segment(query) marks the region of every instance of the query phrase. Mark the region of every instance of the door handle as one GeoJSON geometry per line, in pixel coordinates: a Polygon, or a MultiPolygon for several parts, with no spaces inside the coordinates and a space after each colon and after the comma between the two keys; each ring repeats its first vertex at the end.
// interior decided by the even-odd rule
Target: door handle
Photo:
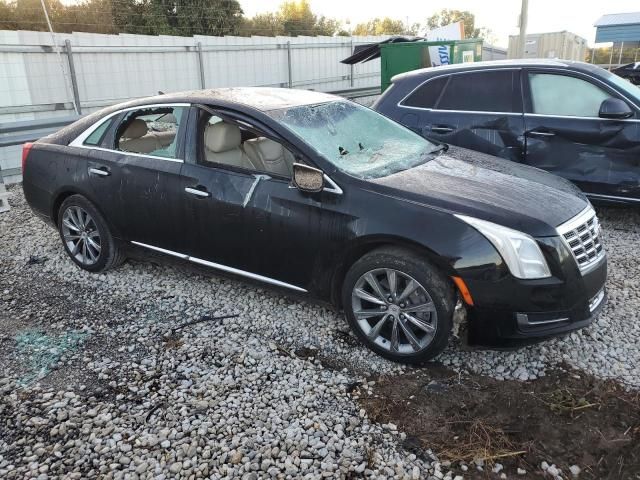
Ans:
{"type": "Polygon", "coordinates": [[[91,166],[88,170],[88,173],[92,175],[103,176],[110,176],[111,174],[109,170],[105,167],[96,168],[92,167],[91,166]]]}
{"type": "Polygon", "coordinates": [[[431,131],[435,133],[438,133],[442,134],[446,133],[450,133],[454,131],[454,128],[448,126],[442,125],[434,125],[436,126],[431,126],[431,131]]]}
{"type": "Polygon", "coordinates": [[[540,137],[550,137],[555,136],[555,133],[546,131],[538,131],[534,130],[534,131],[527,132],[529,136],[540,137]]]}
{"type": "Polygon", "coordinates": [[[197,188],[185,187],[185,192],[201,197],[210,197],[210,193],[204,190],[198,189],[197,188]]]}

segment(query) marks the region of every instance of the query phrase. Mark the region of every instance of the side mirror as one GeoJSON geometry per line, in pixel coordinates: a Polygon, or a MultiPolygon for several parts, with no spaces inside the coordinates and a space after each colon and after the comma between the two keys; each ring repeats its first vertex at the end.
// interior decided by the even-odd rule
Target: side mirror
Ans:
{"type": "Polygon", "coordinates": [[[322,191],[324,186],[324,174],[321,170],[299,163],[293,163],[293,183],[295,187],[304,192],[316,193],[322,191]]]}
{"type": "Polygon", "coordinates": [[[600,108],[599,113],[599,117],[603,118],[612,119],[624,119],[633,116],[633,112],[628,105],[623,101],[617,98],[609,97],[602,102],[600,108]]]}

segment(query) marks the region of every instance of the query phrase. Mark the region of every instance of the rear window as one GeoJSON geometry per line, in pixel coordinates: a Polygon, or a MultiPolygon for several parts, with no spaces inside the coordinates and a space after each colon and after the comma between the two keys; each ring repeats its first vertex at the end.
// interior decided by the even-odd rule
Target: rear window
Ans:
{"type": "Polygon", "coordinates": [[[480,111],[489,112],[521,112],[521,106],[517,96],[518,89],[516,84],[518,77],[517,72],[510,70],[503,71],[475,72],[448,75],[426,83],[420,87],[405,100],[404,105],[425,108],[433,108],[439,110],[480,111]]]}
{"type": "Polygon", "coordinates": [[[412,93],[407,98],[403,103],[403,105],[421,108],[434,108],[446,84],[449,77],[447,76],[443,76],[431,80],[419,87],[412,93]]]}

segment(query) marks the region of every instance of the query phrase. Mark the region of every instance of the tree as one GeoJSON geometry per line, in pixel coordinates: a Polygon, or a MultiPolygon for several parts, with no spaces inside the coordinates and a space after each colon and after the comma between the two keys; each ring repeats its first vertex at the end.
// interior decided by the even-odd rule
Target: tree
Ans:
{"type": "Polygon", "coordinates": [[[276,13],[266,13],[262,14],[258,14],[250,19],[245,19],[240,30],[243,35],[252,36],[250,35],[267,36],[276,36],[285,34],[284,26],[281,17],[276,13]]]}
{"type": "Polygon", "coordinates": [[[388,17],[381,18],[376,18],[368,22],[356,25],[353,32],[354,35],[392,35],[405,33],[405,26],[401,20],[395,20],[388,17]]]}
{"type": "Polygon", "coordinates": [[[113,4],[112,11],[114,22],[119,32],[155,35],[207,35],[220,36],[237,34],[242,23],[242,10],[237,0],[120,0],[113,4]]]}
{"type": "Polygon", "coordinates": [[[15,3],[8,3],[3,0],[0,0],[0,29],[9,30],[15,30],[19,29],[19,27],[15,13],[15,3]]]}
{"type": "Polygon", "coordinates": [[[427,19],[427,25],[429,29],[432,29],[457,22],[462,21],[464,26],[464,38],[476,38],[481,36],[482,30],[483,29],[475,28],[475,16],[471,12],[449,9],[444,9],[439,12],[434,14],[427,19]]]}
{"type": "Polygon", "coordinates": [[[279,10],[279,15],[282,20],[285,34],[293,36],[302,35],[322,35],[331,36],[340,30],[340,21],[322,16],[319,17],[313,13],[308,0],[293,0],[282,3],[279,10]]]}
{"type": "Polygon", "coordinates": [[[158,2],[173,4],[177,24],[178,34],[182,31],[187,31],[189,35],[207,35],[220,36],[237,34],[242,21],[243,12],[238,0],[154,0],[158,2]]]}

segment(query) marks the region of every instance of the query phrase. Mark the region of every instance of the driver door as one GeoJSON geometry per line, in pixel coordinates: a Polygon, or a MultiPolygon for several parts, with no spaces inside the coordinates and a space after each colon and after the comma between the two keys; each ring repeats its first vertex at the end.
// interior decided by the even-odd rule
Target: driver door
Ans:
{"type": "Polygon", "coordinates": [[[525,123],[525,163],[546,170],[570,180],[586,193],[595,198],[622,197],[637,196],[640,189],[640,163],[638,159],[638,148],[640,144],[640,125],[637,111],[631,119],[607,119],[598,117],[601,103],[609,97],[620,98],[617,94],[606,86],[587,76],[551,70],[529,69],[525,75],[525,102],[526,106],[525,123]]]}
{"type": "Polygon", "coordinates": [[[306,163],[305,159],[289,145],[284,145],[274,132],[259,125],[250,125],[245,117],[239,122],[227,113],[221,114],[213,110],[194,107],[192,111],[193,125],[193,151],[182,170],[183,219],[188,237],[188,254],[194,261],[226,271],[274,284],[304,291],[311,283],[315,263],[320,256],[327,231],[326,211],[322,204],[328,199],[334,200],[335,194],[327,192],[305,193],[292,186],[290,170],[294,161],[306,163]]]}

